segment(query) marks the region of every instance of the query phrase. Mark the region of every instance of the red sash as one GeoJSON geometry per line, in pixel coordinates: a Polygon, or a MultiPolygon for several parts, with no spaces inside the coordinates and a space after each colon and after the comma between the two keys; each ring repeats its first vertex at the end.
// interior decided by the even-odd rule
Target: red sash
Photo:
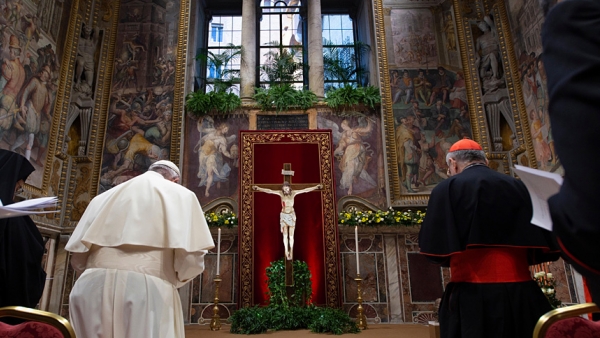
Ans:
{"type": "Polygon", "coordinates": [[[497,247],[499,248],[488,248],[468,249],[459,253],[452,255],[450,260],[451,276],[451,282],[490,283],[522,282],[532,280],[528,265],[527,254],[527,249],[521,248],[497,247]]]}

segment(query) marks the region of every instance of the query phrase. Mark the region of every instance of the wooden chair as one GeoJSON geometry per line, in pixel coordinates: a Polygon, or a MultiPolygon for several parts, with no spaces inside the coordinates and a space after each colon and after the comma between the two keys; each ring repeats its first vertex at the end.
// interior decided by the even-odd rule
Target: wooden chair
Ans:
{"type": "Polygon", "coordinates": [[[11,325],[0,323],[0,337],[19,337],[18,332],[25,331],[32,335],[38,331],[43,331],[39,337],[56,337],[58,332],[63,338],[75,338],[76,336],[74,331],[68,320],[56,314],[40,310],[17,306],[9,306],[0,308],[0,317],[9,317],[27,320],[23,324],[11,325]],[[42,330],[39,328],[43,326],[42,330]]]}
{"type": "Polygon", "coordinates": [[[578,333],[586,333],[585,337],[600,337],[600,322],[596,322],[582,318],[581,315],[593,312],[600,312],[600,308],[593,303],[584,303],[555,309],[544,314],[538,321],[534,329],[533,338],[554,338],[558,337],[565,338],[573,338],[578,337],[578,333]]]}

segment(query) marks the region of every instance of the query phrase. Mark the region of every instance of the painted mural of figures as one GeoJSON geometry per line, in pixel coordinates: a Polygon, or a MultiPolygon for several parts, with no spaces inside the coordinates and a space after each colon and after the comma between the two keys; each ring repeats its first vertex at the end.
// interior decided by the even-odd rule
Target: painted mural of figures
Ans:
{"type": "Polygon", "coordinates": [[[145,138],[157,144],[162,147],[167,147],[170,145],[172,125],[172,111],[169,110],[159,113],[158,120],[155,125],[146,130],[144,134],[145,138]]]}
{"type": "Polygon", "coordinates": [[[452,108],[460,108],[467,105],[467,99],[466,86],[462,70],[456,72],[457,78],[453,85],[453,88],[451,89],[449,97],[452,108]]]}
{"type": "Polygon", "coordinates": [[[414,181],[412,177],[417,176],[420,164],[417,143],[413,129],[413,121],[407,117],[400,117],[400,124],[396,129],[396,143],[399,165],[401,173],[401,182],[408,193],[416,193],[417,191],[413,190],[412,185],[414,181]]]}
{"type": "Polygon", "coordinates": [[[371,157],[368,153],[367,148],[363,141],[363,139],[371,135],[374,125],[370,118],[366,117],[361,117],[358,121],[358,126],[351,127],[347,119],[343,120],[340,125],[341,131],[336,128],[333,129],[334,135],[334,140],[337,140],[337,146],[334,151],[334,155],[339,162],[339,167],[342,173],[340,182],[340,186],[343,190],[347,190],[348,195],[353,194],[354,185],[360,180],[365,182],[376,188],[376,183],[366,170],[371,157]]]}
{"type": "Polygon", "coordinates": [[[435,150],[434,165],[436,169],[436,174],[443,178],[448,178],[447,172],[448,166],[446,160],[446,156],[449,150],[452,145],[452,142],[447,141],[447,137],[441,130],[435,131],[435,135],[432,140],[432,146],[435,150]]]}
{"type": "MultiPolygon", "coordinates": [[[[111,96],[111,104],[109,111],[106,148],[104,154],[104,161],[105,165],[102,169],[103,173],[101,183],[103,189],[108,189],[119,183],[143,173],[154,160],[168,158],[168,149],[170,145],[172,113],[168,98],[163,98],[161,89],[155,87],[154,92],[145,90],[136,93],[122,94],[118,91],[111,96]]],[[[167,88],[167,93],[171,90],[167,88]]]]}
{"type": "MultiPolygon", "coordinates": [[[[43,66],[36,76],[32,77],[26,85],[22,89],[20,94],[19,111],[20,115],[16,120],[14,125],[18,131],[18,135],[11,147],[11,151],[14,151],[24,143],[27,143],[25,153],[25,158],[30,159],[35,137],[40,131],[43,118],[51,122],[51,105],[52,101],[50,88],[48,86],[51,74],[48,66],[43,66]]],[[[40,163],[40,158],[42,154],[38,153],[36,162],[40,163]]]]}
{"type": "Polygon", "coordinates": [[[397,71],[393,71],[392,76],[392,81],[391,83],[393,95],[393,103],[398,103],[403,95],[404,97],[404,104],[408,104],[413,97],[414,93],[414,88],[413,79],[409,75],[408,70],[404,70],[401,79],[399,76],[397,71]]]}
{"type": "Polygon", "coordinates": [[[200,140],[194,148],[194,152],[198,153],[199,163],[199,167],[197,176],[200,180],[198,187],[205,186],[204,197],[210,197],[210,189],[216,182],[218,190],[221,182],[227,181],[232,168],[228,163],[224,161],[224,157],[237,161],[237,150],[231,151],[231,145],[236,140],[237,135],[226,136],[229,130],[229,126],[225,123],[220,123],[215,126],[213,118],[207,116],[198,121],[197,128],[201,135],[200,140]]]}
{"type": "Polygon", "coordinates": [[[446,18],[444,25],[444,31],[446,35],[446,48],[451,51],[455,51],[457,50],[456,41],[456,37],[454,28],[454,24],[451,13],[447,13],[446,18]]]}
{"type": "Polygon", "coordinates": [[[28,14],[21,17],[21,29],[24,34],[26,41],[24,51],[28,51],[31,43],[39,41],[39,37],[40,39],[37,23],[38,19],[36,15],[28,14]]]}
{"type": "Polygon", "coordinates": [[[450,120],[450,109],[443,104],[441,99],[438,99],[435,105],[430,109],[431,115],[428,121],[428,125],[429,129],[438,130],[447,130],[450,126],[451,121],[450,120]]]}
{"type": "Polygon", "coordinates": [[[6,4],[8,11],[8,22],[12,25],[16,27],[20,18],[21,18],[21,12],[23,7],[22,0],[8,0],[6,4]]]}
{"type": "Polygon", "coordinates": [[[427,78],[425,74],[425,69],[419,69],[417,77],[413,78],[413,83],[415,90],[415,99],[421,101],[426,104],[430,98],[431,92],[432,84],[427,78]]]}
{"type": "Polygon", "coordinates": [[[521,82],[523,93],[524,100],[527,111],[537,110],[537,87],[535,82],[535,78],[533,74],[533,69],[530,65],[530,62],[521,66],[521,82]]]}
{"type": "Polygon", "coordinates": [[[3,61],[1,66],[3,87],[0,96],[0,139],[5,132],[13,126],[13,121],[15,121],[15,127],[21,131],[25,131],[21,124],[25,124],[25,120],[21,119],[19,113],[19,107],[16,101],[18,95],[26,79],[25,70],[19,57],[21,54],[21,48],[19,40],[16,35],[10,35],[9,40],[9,57],[3,61]]]}
{"type": "Polygon", "coordinates": [[[446,102],[449,97],[450,90],[452,89],[452,81],[450,77],[447,73],[445,67],[438,67],[438,72],[435,77],[434,84],[428,105],[430,106],[441,96],[442,103],[446,103],[446,102]]]}
{"type": "MultiPolygon", "coordinates": [[[[109,183],[114,186],[137,175],[133,174],[127,174],[124,172],[131,170],[135,170],[135,166],[136,161],[147,159],[149,161],[145,161],[152,163],[158,160],[166,159],[167,155],[167,152],[158,146],[153,144],[144,138],[141,134],[135,133],[131,139],[130,139],[124,155],[122,164],[114,170],[109,171],[102,175],[102,180],[105,180],[105,183],[109,183]],[[125,178],[119,177],[124,174],[125,178]]],[[[148,167],[150,165],[146,163],[148,167]]]]}
{"type": "Polygon", "coordinates": [[[547,142],[547,138],[548,132],[547,125],[543,124],[538,114],[535,110],[531,110],[530,115],[532,135],[536,156],[540,165],[540,169],[545,170],[547,169],[548,163],[551,160],[552,154],[550,147],[547,142]]]}
{"type": "Polygon", "coordinates": [[[424,9],[392,9],[390,14],[391,24],[391,32],[394,49],[393,62],[398,66],[410,68],[416,68],[439,63],[437,47],[436,35],[433,29],[433,24],[434,18],[431,11],[424,9]]]}
{"type": "Polygon", "coordinates": [[[134,61],[139,61],[139,53],[146,52],[147,48],[140,38],[139,34],[136,33],[130,38],[124,41],[123,44],[124,48],[122,54],[124,56],[126,55],[125,59],[130,59],[134,61]]]}
{"type": "Polygon", "coordinates": [[[546,71],[545,70],[541,53],[535,61],[535,70],[536,68],[535,77],[538,88],[537,95],[538,103],[538,107],[542,107],[546,113],[548,109],[548,104],[547,81],[546,71]]]}

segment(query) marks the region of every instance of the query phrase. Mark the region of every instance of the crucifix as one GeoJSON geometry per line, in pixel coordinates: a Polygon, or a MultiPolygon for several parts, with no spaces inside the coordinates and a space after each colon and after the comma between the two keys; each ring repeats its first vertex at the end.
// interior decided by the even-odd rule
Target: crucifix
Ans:
{"type": "MultiPolygon", "coordinates": [[[[279,195],[281,198],[282,209],[280,213],[280,230],[283,235],[283,241],[285,250],[286,262],[286,285],[293,285],[292,263],[293,257],[294,234],[296,222],[296,216],[294,208],[294,199],[296,195],[323,188],[321,184],[315,186],[311,186],[306,184],[292,184],[292,177],[294,173],[291,169],[291,163],[284,163],[282,171],[284,178],[282,187],[277,190],[260,187],[253,185],[252,189],[262,192],[279,195]]],[[[272,187],[272,185],[264,185],[272,187]]]]}

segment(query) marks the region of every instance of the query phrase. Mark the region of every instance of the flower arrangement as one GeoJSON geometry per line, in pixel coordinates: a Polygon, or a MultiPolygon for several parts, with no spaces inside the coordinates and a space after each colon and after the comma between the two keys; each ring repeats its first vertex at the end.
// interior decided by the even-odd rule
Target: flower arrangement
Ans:
{"type": "Polygon", "coordinates": [[[353,211],[344,211],[339,213],[339,223],[343,225],[352,226],[356,225],[373,227],[380,226],[411,226],[420,225],[424,220],[426,213],[420,210],[414,211],[410,210],[402,211],[394,210],[391,206],[388,210],[368,211],[361,211],[357,210],[353,211]]]}
{"type": "Polygon", "coordinates": [[[212,212],[208,213],[205,213],[206,220],[209,227],[224,227],[231,228],[238,225],[238,219],[236,214],[232,212],[228,211],[224,211],[219,213],[212,212]]]}
{"type": "Polygon", "coordinates": [[[554,279],[552,273],[546,273],[545,271],[541,271],[535,273],[533,278],[541,289],[544,294],[547,298],[553,308],[557,308],[561,306],[562,302],[556,297],[555,288],[556,284],[554,279]]]}
{"type": "MultiPolygon", "coordinates": [[[[368,211],[344,211],[339,213],[339,222],[341,225],[352,226],[356,225],[361,226],[368,226],[372,227],[381,226],[411,226],[420,225],[424,220],[426,213],[420,210],[414,211],[410,210],[402,211],[394,210],[391,206],[388,210],[368,211]]],[[[209,227],[224,227],[231,228],[238,225],[238,216],[234,213],[227,210],[222,212],[209,212],[204,214],[209,227]]]]}

